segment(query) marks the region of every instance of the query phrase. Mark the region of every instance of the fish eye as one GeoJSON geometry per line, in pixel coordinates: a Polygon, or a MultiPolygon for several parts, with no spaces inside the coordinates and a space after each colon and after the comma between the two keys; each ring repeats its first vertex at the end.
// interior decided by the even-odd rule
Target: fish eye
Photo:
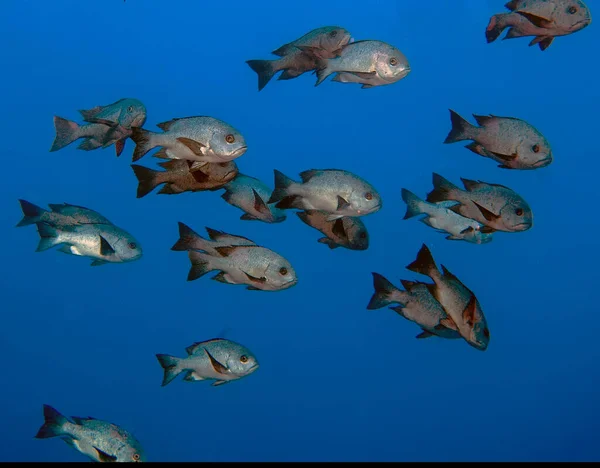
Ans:
{"type": "Polygon", "coordinates": [[[129,106],[127,109],[128,112],[133,112],[134,109],[133,106],[129,106]]]}
{"type": "Polygon", "coordinates": [[[534,144],[536,145],[533,145],[532,150],[534,153],[538,153],[540,150],[540,146],[538,144],[534,144]]]}
{"type": "Polygon", "coordinates": [[[373,197],[372,193],[368,192],[364,195],[365,197],[365,199],[369,200],[369,201],[373,199],[373,197]]]}
{"type": "Polygon", "coordinates": [[[246,355],[242,355],[240,358],[240,362],[243,363],[249,362],[248,361],[248,357],[246,355]]]}
{"type": "Polygon", "coordinates": [[[515,210],[515,214],[518,216],[522,216],[524,212],[525,211],[521,208],[518,208],[515,210]]]}
{"type": "Polygon", "coordinates": [[[578,11],[577,7],[573,6],[572,6],[570,7],[569,7],[567,11],[568,11],[569,14],[574,14],[578,11]]]}
{"type": "Polygon", "coordinates": [[[223,163],[219,163],[217,164],[221,167],[225,167],[229,164],[225,162],[221,162],[223,163]]]}
{"type": "Polygon", "coordinates": [[[366,234],[367,233],[364,232],[360,233],[359,237],[362,239],[365,239],[366,238],[366,234]]]}
{"type": "Polygon", "coordinates": [[[490,336],[489,330],[488,328],[484,328],[483,333],[486,338],[489,338],[490,336]]]}
{"type": "Polygon", "coordinates": [[[390,58],[389,62],[391,66],[396,66],[398,64],[398,60],[394,57],[390,58]]]}
{"type": "Polygon", "coordinates": [[[130,242],[128,245],[130,249],[135,249],[137,247],[135,243],[134,242],[130,242]]]}
{"type": "Polygon", "coordinates": [[[334,30],[332,31],[328,34],[332,37],[336,37],[338,32],[337,30],[334,30]]]}
{"type": "Polygon", "coordinates": [[[134,453],[132,457],[134,461],[139,461],[140,457],[140,455],[136,453],[134,453]]]}
{"type": "Polygon", "coordinates": [[[288,271],[287,268],[283,267],[281,269],[280,267],[279,273],[283,276],[287,275],[288,271]]]}
{"type": "Polygon", "coordinates": [[[233,134],[230,134],[226,135],[225,139],[227,143],[231,144],[235,142],[235,138],[233,134]]]}

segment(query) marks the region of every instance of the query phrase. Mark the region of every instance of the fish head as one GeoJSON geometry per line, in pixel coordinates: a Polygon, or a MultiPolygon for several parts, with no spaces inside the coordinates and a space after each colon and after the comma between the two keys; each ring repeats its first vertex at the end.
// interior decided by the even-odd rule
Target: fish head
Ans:
{"type": "Polygon", "coordinates": [[[345,217],[341,220],[344,227],[349,246],[353,250],[367,250],[369,246],[369,236],[365,224],[359,218],[349,217],[345,217]]]}
{"type": "Polygon", "coordinates": [[[356,184],[348,200],[351,206],[351,210],[358,215],[361,216],[367,215],[375,212],[381,209],[382,205],[382,199],[379,193],[371,186],[367,184],[356,184]]]}
{"type": "Polygon", "coordinates": [[[266,289],[273,290],[281,290],[289,288],[297,283],[297,276],[295,271],[289,262],[284,258],[274,253],[273,253],[267,257],[268,264],[265,269],[264,276],[266,279],[266,289]]]}
{"type": "Polygon", "coordinates": [[[522,166],[535,168],[544,167],[550,164],[553,159],[552,150],[549,143],[543,135],[533,128],[524,128],[520,133],[522,140],[518,143],[516,151],[519,163],[522,166]]]}
{"type": "Polygon", "coordinates": [[[513,197],[507,201],[500,211],[500,222],[507,231],[514,232],[518,232],[527,230],[531,228],[533,224],[533,213],[526,201],[519,197],[513,197]]]}
{"type": "Polygon", "coordinates": [[[238,130],[227,124],[221,122],[213,126],[213,131],[209,141],[209,146],[211,150],[218,159],[222,161],[230,161],[243,155],[247,149],[247,145],[244,137],[238,130]]]}
{"type": "Polygon", "coordinates": [[[341,49],[349,43],[351,39],[351,34],[344,28],[336,26],[327,26],[329,27],[324,27],[319,35],[319,42],[318,47],[321,51],[319,58],[324,59],[328,59],[336,57],[341,53],[341,49]]]}
{"type": "Polygon", "coordinates": [[[202,172],[206,174],[211,180],[216,181],[221,181],[230,180],[234,178],[237,174],[238,170],[236,163],[232,161],[223,161],[225,162],[213,163],[208,163],[202,168],[202,172]]]}
{"type": "Polygon", "coordinates": [[[140,243],[132,236],[126,232],[122,232],[112,247],[115,251],[115,255],[120,261],[125,262],[134,261],[142,257],[143,252],[140,243]]]}
{"type": "Polygon", "coordinates": [[[469,330],[467,341],[470,345],[482,351],[486,350],[488,346],[490,338],[490,334],[488,326],[480,304],[476,297],[472,293],[463,313],[463,319],[469,330]]]}
{"type": "Polygon", "coordinates": [[[226,361],[226,366],[234,376],[241,377],[249,375],[259,368],[259,363],[256,357],[246,348],[242,346],[236,346],[228,352],[228,355],[226,361]]]}
{"type": "Polygon", "coordinates": [[[126,128],[137,127],[141,127],[146,123],[147,112],[143,103],[136,99],[125,99],[119,103],[120,107],[118,122],[120,125],[126,128]]]}
{"type": "Polygon", "coordinates": [[[591,22],[591,12],[585,3],[580,0],[565,0],[561,1],[556,1],[557,7],[555,10],[553,19],[555,27],[561,31],[572,33],[580,30],[588,26],[591,22]]]}
{"type": "Polygon", "coordinates": [[[403,53],[395,47],[389,46],[380,48],[382,49],[377,52],[375,66],[377,75],[383,80],[390,83],[395,82],[407,76],[411,70],[409,62],[403,53]]]}

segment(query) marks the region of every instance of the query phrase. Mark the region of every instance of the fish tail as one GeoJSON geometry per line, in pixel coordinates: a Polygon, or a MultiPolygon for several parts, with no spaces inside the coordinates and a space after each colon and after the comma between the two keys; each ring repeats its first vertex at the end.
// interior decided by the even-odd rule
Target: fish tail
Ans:
{"type": "Polygon", "coordinates": [[[294,184],[294,181],[288,177],[278,170],[274,170],[274,183],[275,187],[267,203],[267,204],[271,204],[279,201],[288,196],[288,190],[290,186],[294,184]]]}
{"type": "Polygon", "coordinates": [[[176,251],[199,250],[203,250],[210,248],[207,241],[201,237],[201,236],[188,226],[181,222],[178,222],[179,230],[179,237],[178,241],[174,244],[171,250],[176,251]]]}
{"type": "Polygon", "coordinates": [[[273,63],[277,61],[265,60],[249,60],[245,63],[247,63],[253,71],[257,73],[258,77],[258,90],[261,91],[268,83],[274,76],[278,70],[273,63]]]}
{"type": "Polygon", "coordinates": [[[157,177],[158,171],[148,168],[144,166],[132,164],[131,166],[138,180],[137,198],[141,198],[153,191],[159,184],[157,177]]]}
{"type": "Polygon", "coordinates": [[[418,253],[416,260],[407,266],[406,265],[406,269],[433,278],[438,272],[436,265],[430,250],[424,243],[418,253]]]}
{"type": "Polygon", "coordinates": [[[507,15],[508,14],[503,13],[492,16],[486,29],[486,37],[487,43],[494,42],[502,33],[507,26],[504,20],[507,15]]]}
{"type": "Polygon", "coordinates": [[[403,201],[407,204],[407,209],[405,215],[403,219],[408,219],[412,217],[417,216],[424,213],[422,209],[424,202],[420,198],[410,191],[404,188],[402,188],[401,192],[403,201]]]}
{"type": "Polygon", "coordinates": [[[164,354],[157,354],[156,356],[160,364],[164,371],[162,386],[165,386],[177,377],[183,370],[180,366],[180,364],[183,359],[168,355],[164,354]]]}
{"type": "Polygon", "coordinates": [[[152,141],[153,132],[144,129],[140,127],[132,127],[131,139],[135,142],[136,146],[133,154],[132,161],[134,162],[140,159],[156,146],[152,141]]]}
{"type": "Polygon", "coordinates": [[[435,203],[443,201],[454,200],[456,199],[456,195],[461,191],[458,187],[437,173],[433,173],[432,177],[433,181],[434,189],[427,194],[426,201],[431,203],[435,203]]]}
{"type": "Polygon", "coordinates": [[[65,435],[63,428],[68,421],[62,414],[52,407],[44,404],[43,407],[43,412],[45,420],[44,424],[40,428],[34,437],[40,439],[56,437],[65,435]]]}
{"type": "Polygon", "coordinates": [[[23,219],[15,227],[20,227],[33,224],[40,222],[42,214],[47,211],[40,207],[25,200],[19,199],[19,202],[24,215],[23,219]]]}
{"type": "Polygon", "coordinates": [[[63,148],[67,146],[76,140],[81,137],[80,130],[80,126],[75,122],[56,116],[54,116],[55,138],[50,151],[53,152],[63,148]]]}
{"type": "Polygon", "coordinates": [[[53,247],[61,243],[59,240],[59,232],[55,228],[44,222],[36,223],[40,240],[36,252],[44,251],[53,247]]]}
{"type": "Polygon", "coordinates": [[[316,70],[317,80],[314,86],[317,86],[323,82],[328,76],[329,76],[334,72],[327,66],[325,66],[320,68],[316,70]]]}
{"type": "Polygon", "coordinates": [[[445,144],[458,142],[459,141],[472,139],[472,131],[474,127],[467,121],[454,111],[450,109],[451,122],[452,126],[451,130],[446,138],[444,142],[445,144]]]}
{"type": "Polygon", "coordinates": [[[391,294],[402,292],[384,277],[378,273],[372,272],[373,278],[373,284],[375,291],[367,307],[370,310],[381,308],[398,301],[391,299],[391,294]]]}
{"type": "Polygon", "coordinates": [[[203,276],[207,273],[216,269],[212,266],[207,254],[194,251],[189,251],[188,254],[191,263],[191,267],[189,272],[187,280],[192,281],[197,279],[203,276]]]}

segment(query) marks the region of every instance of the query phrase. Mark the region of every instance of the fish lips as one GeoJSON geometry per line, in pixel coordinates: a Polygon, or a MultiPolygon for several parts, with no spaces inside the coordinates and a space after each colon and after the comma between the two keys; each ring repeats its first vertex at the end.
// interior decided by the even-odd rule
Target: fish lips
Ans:
{"type": "Polygon", "coordinates": [[[553,160],[553,155],[551,154],[545,158],[538,161],[533,164],[533,167],[538,168],[546,167],[547,166],[551,164],[553,160]]]}
{"type": "Polygon", "coordinates": [[[533,226],[533,222],[532,221],[530,222],[524,222],[513,226],[514,231],[525,231],[529,229],[533,226]]]}
{"type": "Polygon", "coordinates": [[[247,150],[247,145],[245,145],[232,152],[231,154],[231,158],[234,159],[243,155],[247,150]]]}

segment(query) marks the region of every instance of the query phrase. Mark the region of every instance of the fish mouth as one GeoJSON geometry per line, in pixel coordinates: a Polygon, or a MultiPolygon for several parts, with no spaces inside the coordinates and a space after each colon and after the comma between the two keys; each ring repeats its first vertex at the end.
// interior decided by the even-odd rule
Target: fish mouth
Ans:
{"type": "Polygon", "coordinates": [[[523,231],[527,230],[531,228],[533,224],[532,222],[524,222],[514,226],[514,230],[519,231],[523,231]]]}
{"type": "Polygon", "coordinates": [[[552,161],[553,159],[552,155],[550,155],[544,159],[537,161],[533,166],[537,168],[545,167],[549,165],[552,161]]]}
{"type": "Polygon", "coordinates": [[[488,343],[484,342],[472,341],[474,342],[469,342],[470,345],[476,349],[481,350],[479,351],[484,351],[487,349],[488,345],[488,343]]]}
{"type": "Polygon", "coordinates": [[[247,149],[247,145],[244,145],[231,153],[230,158],[233,159],[239,157],[245,153],[247,149]]]}
{"type": "Polygon", "coordinates": [[[257,370],[257,369],[261,366],[257,363],[248,369],[246,375],[250,374],[257,370]]]}

